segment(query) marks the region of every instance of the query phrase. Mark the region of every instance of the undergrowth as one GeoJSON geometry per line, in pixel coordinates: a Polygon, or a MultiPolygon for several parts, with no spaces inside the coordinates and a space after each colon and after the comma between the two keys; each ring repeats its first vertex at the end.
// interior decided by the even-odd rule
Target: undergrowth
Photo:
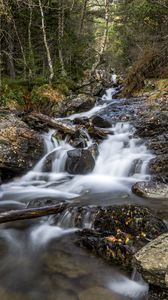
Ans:
{"type": "Polygon", "coordinates": [[[16,109],[27,112],[28,111],[34,111],[44,113],[50,115],[52,114],[59,102],[64,100],[71,90],[75,88],[74,82],[68,79],[60,79],[52,84],[52,86],[48,84],[40,78],[35,80],[34,82],[30,82],[19,79],[20,80],[12,80],[9,78],[5,78],[2,82],[0,92],[0,107],[12,109],[16,109]]]}
{"type": "Polygon", "coordinates": [[[127,76],[124,82],[124,87],[123,92],[124,96],[130,96],[133,92],[141,89],[145,84],[145,79],[150,78],[163,78],[168,76],[168,64],[167,57],[168,59],[167,53],[164,53],[158,50],[149,50],[144,52],[136,63],[135,62],[131,68],[130,66],[129,72],[128,70],[127,76]]]}

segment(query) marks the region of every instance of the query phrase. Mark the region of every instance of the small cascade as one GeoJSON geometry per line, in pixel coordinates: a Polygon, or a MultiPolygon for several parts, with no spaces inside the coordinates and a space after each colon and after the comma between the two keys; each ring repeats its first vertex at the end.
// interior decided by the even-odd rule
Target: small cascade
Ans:
{"type": "MultiPolygon", "coordinates": [[[[85,193],[106,192],[113,191],[121,193],[122,192],[130,192],[131,185],[138,180],[143,180],[148,179],[146,172],[148,163],[151,159],[153,157],[141,140],[133,137],[134,129],[129,123],[122,123],[120,122],[111,128],[111,134],[99,146],[99,155],[96,161],[95,167],[92,173],[85,175],[79,175],[73,176],[65,172],[65,165],[68,151],[74,148],[65,141],[60,141],[58,142],[52,138],[53,130],[52,130],[47,134],[43,135],[45,146],[47,152],[34,168],[20,179],[16,181],[1,186],[1,199],[11,201],[20,201],[24,198],[25,202],[35,198],[52,198],[68,199],[73,198],[85,193]]],[[[84,129],[82,133],[86,138],[88,147],[92,144],[92,140],[88,134],[84,129]]]]}
{"type": "Polygon", "coordinates": [[[114,98],[113,97],[116,93],[116,88],[111,88],[107,89],[105,94],[102,96],[102,100],[105,101],[109,102],[110,101],[114,98]]]}
{"type": "Polygon", "coordinates": [[[123,276],[119,276],[119,278],[117,278],[117,277],[110,282],[108,286],[110,289],[120,295],[122,295],[126,297],[129,297],[129,299],[136,299],[141,300],[139,299],[147,300],[148,289],[148,285],[143,281],[135,281],[132,279],[127,278],[129,277],[123,276]]]}

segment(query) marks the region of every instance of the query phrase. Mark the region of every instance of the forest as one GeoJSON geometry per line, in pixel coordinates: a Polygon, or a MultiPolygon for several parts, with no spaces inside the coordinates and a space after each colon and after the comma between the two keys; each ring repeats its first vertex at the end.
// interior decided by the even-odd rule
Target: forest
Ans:
{"type": "Polygon", "coordinates": [[[44,1],[30,0],[26,1],[22,0],[1,0],[1,54],[0,63],[2,82],[2,90],[8,84],[16,82],[29,85],[30,89],[35,85],[42,85],[46,83],[64,83],[71,86],[81,80],[86,76],[92,76],[96,68],[111,70],[128,77],[128,90],[134,88],[141,84],[145,78],[163,78],[167,76],[168,70],[167,63],[168,41],[168,2],[165,0],[144,0],[140,1],[134,0],[121,0],[117,1],[107,0],[75,0],[54,0],[44,1]]]}
{"type": "Polygon", "coordinates": [[[168,300],[168,48],[168,0],[0,0],[0,197],[0,300],[168,300]]]}

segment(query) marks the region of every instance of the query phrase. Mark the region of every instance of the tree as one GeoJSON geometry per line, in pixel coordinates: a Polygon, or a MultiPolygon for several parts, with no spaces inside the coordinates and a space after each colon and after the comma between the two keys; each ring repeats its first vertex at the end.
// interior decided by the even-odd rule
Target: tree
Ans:
{"type": "Polygon", "coordinates": [[[43,38],[46,51],[48,63],[49,71],[50,72],[49,79],[50,84],[53,79],[54,75],[54,74],[52,61],[50,51],[47,40],[46,30],[45,27],[45,23],[43,7],[41,0],[39,0],[39,5],[41,16],[41,26],[43,34],[43,38]]]}

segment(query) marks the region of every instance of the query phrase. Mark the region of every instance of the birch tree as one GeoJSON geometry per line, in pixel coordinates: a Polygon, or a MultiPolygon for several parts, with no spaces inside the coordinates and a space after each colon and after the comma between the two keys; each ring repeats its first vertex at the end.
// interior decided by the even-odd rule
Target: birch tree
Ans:
{"type": "Polygon", "coordinates": [[[103,55],[105,51],[106,46],[108,37],[109,20],[109,0],[104,0],[104,5],[105,11],[104,20],[105,22],[103,35],[101,40],[99,52],[98,50],[97,55],[96,61],[93,66],[91,72],[91,74],[93,74],[98,66],[101,64],[101,61],[103,57],[103,55]]]}
{"type": "Polygon", "coordinates": [[[41,0],[39,0],[39,5],[41,17],[41,25],[43,36],[44,45],[46,50],[48,64],[50,76],[49,74],[49,83],[51,83],[53,79],[54,75],[54,73],[52,61],[49,47],[47,39],[46,29],[45,26],[45,22],[43,6],[41,0]]]}
{"type": "Polygon", "coordinates": [[[33,75],[34,63],[34,57],[32,45],[32,34],[31,36],[32,25],[33,9],[33,4],[32,0],[28,0],[29,14],[28,32],[28,39],[29,55],[29,66],[28,64],[29,70],[29,79],[32,79],[33,75]]]}

